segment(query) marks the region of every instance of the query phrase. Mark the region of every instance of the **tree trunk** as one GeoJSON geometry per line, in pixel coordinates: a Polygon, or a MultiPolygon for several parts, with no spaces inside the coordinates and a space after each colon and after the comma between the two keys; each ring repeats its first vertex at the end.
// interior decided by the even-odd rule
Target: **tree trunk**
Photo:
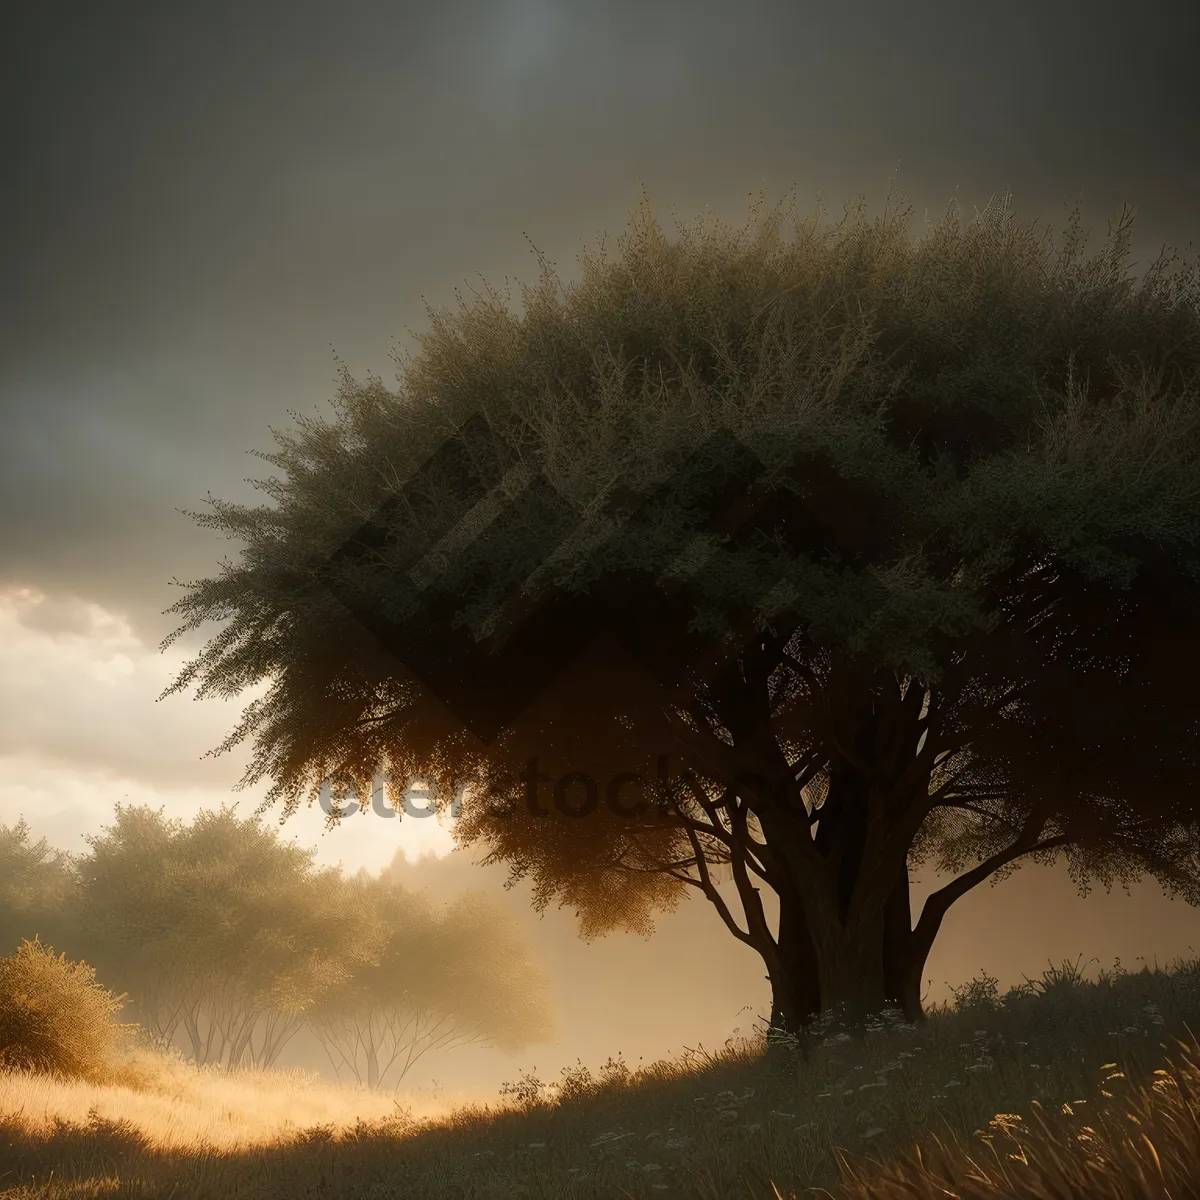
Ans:
{"type": "MultiPolygon", "coordinates": [[[[822,1012],[831,1008],[835,1002],[825,1003],[816,948],[799,897],[792,892],[786,900],[781,896],[778,940],[778,962],[773,970],[768,966],[768,976],[772,989],[771,1029],[801,1037],[822,1012]]],[[[882,999],[873,993],[866,1001],[870,1014],[888,1006],[902,1010],[905,1020],[917,1024],[926,1020],[921,1001],[921,978],[926,959],[916,954],[912,936],[909,875],[906,869],[888,900],[884,913],[878,951],[882,962],[882,999]]],[[[863,937],[857,954],[860,961],[875,954],[863,937]]],[[[853,952],[848,959],[855,961],[853,952]]]]}
{"type": "MultiPolygon", "coordinates": [[[[868,823],[869,782],[842,762],[835,762],[830,768],[829,789],[814,840],[815,847],[834,868],[834,891],[810,916],[810,930],[817,959],[822,1012],[834,1014],[854,1029],[860,1029],[868,1017],[888,1007],[888,976],[884,946],[887,926],[882,905],[878,911],[859,912],[852,918],[852,905],[861,878],[868,823]]],[[[897,915],[903,902],[897,901],[897,915]]]]}
{"type": "Polygon", "coordinates": [[[887,1007],[884,982],[883,955],[883,924],[881,916],[852,929],[834,926],[823,929],[818,925],[814,932],[814,944],[817,949],[818,971],[823,1013],[830,1013],[849,1031],[861,1030],[869,1017],[887,1007]]]}
{"type": "MultiPolygon", "coordinates": [[[[922,1021],[920,987],[925,955],[917,956],[911,921],[910,880],[905,866],[881,905],[854,912],[853,903],[863,872],[869,796],[865,782],[852,771],[834,771],[825,813],[813,845],[834,868],[832,893],[808,909],[800,898],[800,879],[788,879],[780,890],[793,898],[780,897],[779,965],[770,977],[774,990],[772,1024],[781,1019],[794,1032],[809,1024],[815,1014],[827,1014],[844,1023],[849,1031],[862,1030],[867,1019],[888,1008],[899,1008],[910,1022],[922,1021]]],[[[762,822],[769,841],[810,834],[785,827],[777,817],[762,822]]]]}
{"type": "Polygon", "coordinates": [[[928,786],[911,768],[922,744],[921,711],[927,694],[909,685],[902,688],[892,672],[856,670],[851,665],[826,693],[833,736],[827,769],[828,789],[814,825],[806,807],[779,800],[790,795],[795,775],[769,722],[764,670],[743,672],[743,688],[732,678],[720,695],[724,725],[733,734],[735,788],[756,816],[770,854],[772,882],[780,901],[779,937],[765,955],[773,991],[772,1024],[799,1033],[817,1012],[844,1022],[848,1030],[862,1030],[867,1019],[889,1008],[900,1008],[909,1020],[921,1020],[920,977],[925,965],[912,931],[908,873],[900,846],[878,842],[879,821],[891,827],[928,786]],[[826,870],[813,871],[812,849],[824,860],[826,870]]]}
{"type": "MultiPolygon", "coordinates": [[[[799,1037],[821,1011],[820,993],[815,950],[805,918],[801,900],[794,891],[787,890],[779,896],[778,951],[776,965],[768,964],[768,976],[772,990],[772,1008],[770,1018],[770,1031],[799,1037]]],[[[770,1039],[769,1047],[782,1044],[776,1039],[770,1039]]]]}
{"type": "Polygon", "coordinates": [[[921,1001],[921,980],[927,956],[918,953],[912,933],[909,874],[907,866],[887,902],[884,913],[884,962],[885,990],[890,1001],[903,1012],[906,1021],[917,1025],[926,1020],[921,1001]]]}

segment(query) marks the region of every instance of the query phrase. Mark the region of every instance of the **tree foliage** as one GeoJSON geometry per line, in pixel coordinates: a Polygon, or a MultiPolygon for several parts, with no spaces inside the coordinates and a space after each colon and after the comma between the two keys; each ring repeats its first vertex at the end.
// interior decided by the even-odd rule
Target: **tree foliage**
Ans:
{"type": "Polygon", "coordinates": [[[67,937],[74,897],[75,876],[70,855],[55,849],[43,837],[33,842],[27,823],[22,819],[14,826],[0,826],[0,954],[12,953],[27,938],[62,946],[67,937]]]}
{"type": "Polygon", "coordinates": [[[130,988],[143,1024],[166,1044],[182,1033],[197,1064],[270,1066],[301,1025],[315,995],[337,983],[356,958],[371,953],[359,916],[338,906],[338,872],[314,870],[311,852],[281,839],[277,832],[227,809],[199,814],[191,825],[165,818],[161,810],[118,806],[114,823],[90,841],[92,854],[80,864],[86,937],[105,970],[130,988]]]}

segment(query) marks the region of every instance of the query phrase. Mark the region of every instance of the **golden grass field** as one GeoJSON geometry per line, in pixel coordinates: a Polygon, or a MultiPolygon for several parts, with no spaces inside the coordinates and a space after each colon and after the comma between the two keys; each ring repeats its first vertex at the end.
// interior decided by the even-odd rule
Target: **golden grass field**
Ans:
{"type": "Polygon", "coordinates": [[[1200,1045],[1200,961],[1132,973],[1117,968],[1090,982],[1071,964],[1050,972],[1025,994],[1001,997],[983,980],[958,990],[958,1005],[935,1009],[922,1029],[881,1020],[861,1043],[828,1033],[805,1059],[799,1052],[765,1059],[753,1038],[630,1072],[611,1060],[597,1076],[578,1069],[548,1088],[526,1074],[504,1099],[377,1094],[332,1086],[298,1072],[214,1073],[142,1051],[123,1065],[118,1080],[105,1087],[21,1074],[0,1075],[0,1195],[15,1200],[109,1197],[216,1198],[526,1198],[536,1200],[687,1198],[691,1200],[904,1197],[1108,1197],[1119,1200],[1200,1198],[1200,1045]]]}

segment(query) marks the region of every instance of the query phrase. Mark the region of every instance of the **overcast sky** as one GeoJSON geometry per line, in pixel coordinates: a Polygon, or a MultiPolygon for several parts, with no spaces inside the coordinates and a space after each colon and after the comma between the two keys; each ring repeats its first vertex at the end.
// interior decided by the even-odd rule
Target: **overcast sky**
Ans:
{"type": "MultiPolygon", "coordinates": [[[[209,576],[235,547],[194,526],[178,509],[199,509],[206,494],[245,499],[275,429],[333,395],[336,350],[356,375],[396,376],[390,355],[427,323],[423,303],[452,304],[455,286],[537,277],[526,233],[571,280],[582,243],[621,231],[644,186],[663,221],[710,211],[741,224],[749,193],[763,185],[772,203],[793,186],[807,211],[821,192],[832,218],[860,191],[877,214],[892,179],[916,207],[916,233],[957,195],[966,217],[1008,188],[1020,218],[1062,224],[1077,197],[1096,250],[1125,200],[1139,206],[1132,253],[1145,265],[1166,243],[1193,257],[1200,209],[1200,7],[1193,4],[1027,4],[676,2],[327,3],[51,3],[7,6],[0,31],[3,161],[0,194],[0,822],[20,814],[71,849],[125,797],[188,812],[229,797],[243,760],[206,759],[242,706],[153,700],[186,654],[159,655],[177,579],[209,576]]],[[[1149,944],[1199,948],[1200,914],[1162,901],[1153,883],[1134,895],[1076,901],[1066,885],[1062,923],[985,944],[955,915],[930,967],[935,979],[966,979],[982,965],[1014,982],[1064,954],[1135,957],[1149,944]]],[[[650,1041],[730,1029],[739,1003],[765,1003],[761,973],[706,912],[704,953],[729,966],[718,994],[684,990],[670,954],[631,956],[648,991],[678,1012],[650,1041]]],[[[321,846],[322,859],[378,869],[405,847],[449,845],[431,822],[360,823],[321,840],[319,814],[307,813],[287,834],[321,846]]],[[[979,902],[1033,913],[1058,885],[1026,869],[979,902]]],[[[593,987],[613,962],[565,950],[570,914],[544,949],[593,987]]],[[[593,1038],[597,1050],[620,1024],[615,1015],[593,1038]]],[[[700,953],[697,931],[671,953],[700,953]]]]}

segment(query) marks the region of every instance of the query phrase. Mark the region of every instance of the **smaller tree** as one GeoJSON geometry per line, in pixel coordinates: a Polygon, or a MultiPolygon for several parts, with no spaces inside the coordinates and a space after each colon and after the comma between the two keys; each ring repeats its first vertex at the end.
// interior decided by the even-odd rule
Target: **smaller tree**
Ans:
{"type": "Polygon", "coordinates": [[[544,980],[510,922],[478,893],[465,893],[439,913],[423,895],[410,893],[390,881],[362,876],[346,882],[349,906],[367,915],[379,944],[377,956],[357,969],[342,986],[327,991],[314,1007],[310,1026],[325,1050],[339,1079],[350,1075],[358,1084],[372,1088],[398,1087],[415,1064],[430,1051],[449,1050],[473,1043],[516,1049],[546,1037],[551,1025],[544,980]]]}
{"type": "Polygon", "coordinates": [[[79,921],[81,938],[89,945],[89,955],[104,978],[120,979],[131,995],[131,1004],[145,1032],[163,1048],[172,1045],[186,1006],[197,988],[198,965],[188,946],[185,930],[177,923],[180,874],[176,866],[176,840],[182,829],[180,822],[167,820],[161,811],[117,804],[114,821],[99,836],[89,839],[90,852],[77,863],[80,890],[79,921]]]}
{"type": "Polygon", "coordinates": [[[14,827],[0,825],[0,954],[12,953],[25,939],[42,938],[57,945],[66,945],[71,939],[69,932],[76,907],[73,902],[76,880],[71,855],[51,848],[44,837],[32,842],[28,826],[22,818],[14,827]]]}
{"type": "Polygon", "coordinates": [[[115,823],[90,842],[93,853],[79,864],[86,934],[108,974],[127,985],[144,1025],[163,1045],[185,1038],[193,1060],[198,1064],[271,1066],[302,1023],[315,996],[339,984],[370,949],[362,940],[363,921],[338,905],[338,872],[314,870],[311,852],[279,839],[278,832],[228,810],[201,813],[190,826],[166,819],[160,811],[118,806],[115,823]]]}

